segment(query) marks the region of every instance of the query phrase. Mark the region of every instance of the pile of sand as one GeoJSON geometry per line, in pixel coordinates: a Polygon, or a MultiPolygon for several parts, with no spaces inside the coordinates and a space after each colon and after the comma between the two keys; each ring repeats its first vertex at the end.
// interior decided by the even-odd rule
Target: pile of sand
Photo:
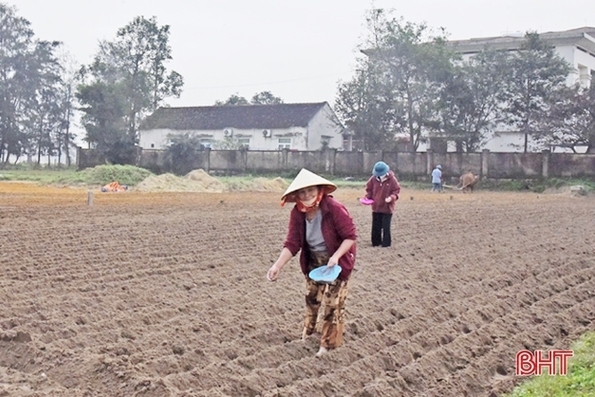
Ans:
{"type": "Polygon", "coordinates": [[[253,189],[256,191],[273,191],[271,192],[284,191],[289,187],[289,183],[283,179],[278,177],[271,180],[264,178],[256,178],[253,182],[253,189]]]}
{"type": "Polygon", "coordinates": [[[185,176],[185,178],[200,183],[206,190],[204,191],[221,191],[225,190],[225,185],[215,178],[211,176],[202,169],[198,169],[192,171],[185,176]]]}
{"type": "Polygon", "coordinates": [[[543,194],[552,194],[565,195],[575,197],[587,196],[590,192],[585,186],[581,185],[574,185],[572,186],[565,186],[558,188],[548,188],[544,190],[543,194]]]}
{"type": "Polygon", "coordinates": [[[233,180],[228,183],[228,190],[233,191],[244,191],[267,192],[284,192],[289,185],[286,181],[279,177],[272,179],[268,179],[259,177],[252,180],[233,180]]]}
{"type": "Polygon", "coordinates": [[[216,179],[211,177],[202,170],[196,170],[183,177],[178,177],[170,173],[158,175],[149,176],[136,186],[135,190],[143,192],[211,192],[215,193],[222,192],[226,190],[224,185],[216,179]],[[202,172],[207,176],[205,177],[200,173],[202,172]]]}
{"type": "Polygon", "coordinates": [[[218,193],[226,191],[245,191],[268,192],[283,192],[289,185],[286,181],[279,177],[272,179],[268,179],[259,177],[252,180],[235,180],[231,181],[226,184],[211,176],[202,169],[198,169],[192,171],[183,177],[178,177],[170,173],[155,176],[153,175],[148,177],[136,186],[134,190],[144,192],[209,192],[218,193]]]}

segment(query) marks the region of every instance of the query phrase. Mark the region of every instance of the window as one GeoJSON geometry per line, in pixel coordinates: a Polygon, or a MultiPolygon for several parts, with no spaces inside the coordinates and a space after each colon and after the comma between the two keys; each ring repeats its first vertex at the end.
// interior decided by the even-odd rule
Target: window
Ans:
{"type": "Polygon", "coordinates": [[[150,146],[152,148],[154,148],[155,147],[154,143],[151,143],[150,146]]]}
{"type": "Polygon", "coordinates": [[[578,63],[579,78],[579,82],[580,86],[584,88],[588,88],[590,86],[591,76],[589,72],[589,68],[583,65],[579,64],[578,63]]]}
{"type": "Polygon", "coordinates": [[[278,141],[278,148],[281,149],[291,149],[291,138],[279,138],[278,141]]]}
{"type": "Polygon", "coordinates": [[[237,140],[238,144],[247,149],[249,148],[250,144],[250,138],[238,138],[237,140]]]}
{"type": "Polygon", "coordinates": [[[212,147],[212,143],[210,139],[203,139],[205,138],[199,140],[200,144],[206,149],[211,149],[212,147]]]}

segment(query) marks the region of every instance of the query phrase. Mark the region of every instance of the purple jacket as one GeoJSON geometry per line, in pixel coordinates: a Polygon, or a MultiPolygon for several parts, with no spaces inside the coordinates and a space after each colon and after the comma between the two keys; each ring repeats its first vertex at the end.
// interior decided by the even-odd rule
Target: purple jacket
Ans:
{"type": "MultiPolygon", "coordinates": [[[[345,206],[336,200],[331,196],[325,195],[318,206],[322,214],[321,228],[323,237],[327,247],[329,255],[332,256],[337,250],[344,240],[349,239],[356,240],[357,236],[355,224],[345,206]]],[[[310,251],[306,239],[305,213],[299,211],[296,206],[291,211],[287,236],[283,246],[295,256],[301,248],[300,262],[301,270],[306,276],[308,273],[308,265],[310,257],[310,251]]],[[[349,251],[341,257],[338,264],[342,269],[338,279],[347,281],[355,265],[356,251],[356,244],[354,244],[349,251]]]]}
{"type": "Polygon", "coordinates": [[[374,175],[369,179],[366,185],[366,198],[375,200],[372,206],[372,212],[393,214],[396,202],[398,200],[401,187],[393,172],[389,171],[388,177],[384,182],[380,182],[374,175]],[[386,204],[385,200],[388,196],[392,197],[392,201],[386,204]]]}

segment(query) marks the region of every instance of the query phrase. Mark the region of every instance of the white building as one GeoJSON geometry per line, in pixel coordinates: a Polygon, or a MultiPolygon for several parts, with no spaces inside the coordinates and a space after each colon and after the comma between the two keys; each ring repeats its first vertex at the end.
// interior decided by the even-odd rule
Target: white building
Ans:
{"type": "MultiPolygon", "coordinates": [[[[572,85],[578,82],[584,87],[589,87],[590,84],[595,83],[595,27],[584,27],[565,31],[540,33],[539,37],[553,45],[558,55],[569,63],[572,70],[567,79],[567,84],[572,85]]],[[[448,42],[466,59],[487,48],[498,50],[512,51],[520,49],[525,39],[523,34],[512,36],[508,35],[498,37],[476,38],[466,40],[448,42]]],[[[500,126],[495,132],[494,136],[490,138],[484,148],[496,152],[505,152],[522,151],[524,140],[524,135],[505,126],[500,126]]],[[[528,146],[531,147],[531,139],[528,146]]]]}
{"type": "Polygon", "coordinates": [[[253,150],[277,150],[286,148],[293,150],[318,150],[324,147],[342,149],[345,130],[327,102],[316,103],[281,104],[269,105],[250,105],[159,108],[142,123],[139,144],[144,149],[164,149],[170,144],[169,135],[189,133],[199,138],[203,145],[213,147],[218,142],[230,141],[253,150]]]}

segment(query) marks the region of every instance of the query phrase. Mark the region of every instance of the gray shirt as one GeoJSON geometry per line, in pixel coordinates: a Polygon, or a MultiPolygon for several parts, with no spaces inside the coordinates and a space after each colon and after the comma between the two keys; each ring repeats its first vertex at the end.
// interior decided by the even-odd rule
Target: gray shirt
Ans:
{"type": "Polygon", "coordinates": [[[322,218],[322,214],[320,210],[318,210],[314,218],[310,222],[306,217],[306,241],[312,251],[318,252],[327,251],[327,249],[322,233],[321,224],[322,218]]]}

